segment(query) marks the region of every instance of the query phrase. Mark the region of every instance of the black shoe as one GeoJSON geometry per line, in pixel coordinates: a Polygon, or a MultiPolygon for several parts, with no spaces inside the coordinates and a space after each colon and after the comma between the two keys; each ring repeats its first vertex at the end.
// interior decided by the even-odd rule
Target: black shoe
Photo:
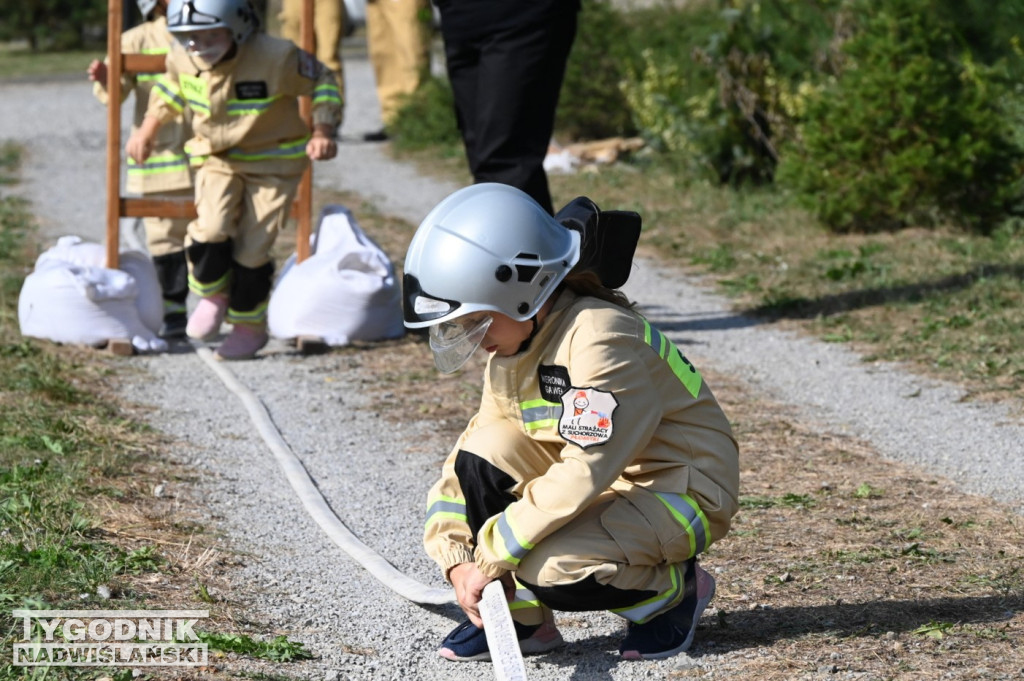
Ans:
{"type": "Polygon", "coordinates": [[[187,316],[185,312],[178,312],[176,313],[169,313],[164,316],[162,325],[158,334],[160,338],[180,338],[186,336],[187,316]]]}
{"type": "Polygon", "coordinates": [[[362,139],[366,142],[383,142],[388,140],[389,136],[385,128],[364,134],[362,139]]]}
{"type": "Polygon", "coordinates": [[[696,566],[696,559],[687,561],[684,573],[684,596],[682,601],[672,609],[642,624],[629,623],[627,635],[618,649],[623,658],[633,660],[666,658],[688,650],[692,642],[697,625],[703,612],[715,594],[715,580],[710,574],[696,566]]]}

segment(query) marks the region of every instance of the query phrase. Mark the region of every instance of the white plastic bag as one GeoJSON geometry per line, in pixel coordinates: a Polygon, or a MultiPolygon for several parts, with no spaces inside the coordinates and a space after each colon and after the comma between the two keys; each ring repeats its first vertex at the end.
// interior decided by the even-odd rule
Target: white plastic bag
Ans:
{"type": "Polygon", "coordinates": [[[270,333],[277,338],[292,339],[301,336],[319,337],[330,346],[342,346],[356,340],[371,341],[400,337],[405,333],[401,310],[401,294],[392,263],[386,254],[360,227],[348,209],[338,205],[329,205],[323,209],[313,240],[310,257],[297,265],[293,254],[285,264],[269,302],[268,319],[270,333]]]}
{"type": "Polygon", "coordinates": [[[60,237],[56,245],[39,256],[33,272],[26,278],[19,296],[18,313],[21,335],[65,343],[100,345],[112,339],[128,338],[139,352],[162,351],[167,350],[167,343],[156,335],[162,320],[162,298],[155,268],[147,255],[132,251],[119,254],[120,269],[105,268],[105,250],[102,245],[84,241],[78,236],[60,237]]]}

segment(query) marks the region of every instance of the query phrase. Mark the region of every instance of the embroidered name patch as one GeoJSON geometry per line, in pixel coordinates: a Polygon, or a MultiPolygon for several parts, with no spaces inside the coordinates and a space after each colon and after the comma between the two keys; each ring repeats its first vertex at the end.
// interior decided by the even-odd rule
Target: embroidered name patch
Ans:
{"type": "Polygon", "coordinates": [[[550,402],[559,402],[562,396],[571,386],[569,375],[566,367],[555,365],[540,365],[538,373],[541,393],[543,399],[550,402]]]}
{"type": "Polygon", "coordinates": [[[612,415],[618,404],[613,393],[592,388],[583,388],[571,387],[561,397],[563,411],[559,423],[559,433],[564,439],[585,449],[606,442],[611,438],[613,431],[612,415]]]}
{"type": "Polygon", "coordinates": [[[237,82],[235,86],[237,99],[243,100],[252,99],[266,99],[268,96],[268,87],[266,82],[260,81],[237,82]]]}

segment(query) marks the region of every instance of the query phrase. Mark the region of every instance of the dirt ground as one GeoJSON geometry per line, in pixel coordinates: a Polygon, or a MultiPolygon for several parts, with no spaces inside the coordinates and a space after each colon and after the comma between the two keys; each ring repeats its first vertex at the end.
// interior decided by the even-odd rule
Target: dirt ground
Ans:
{"type": "MultiPolygon", "coordinates": [[[[763,681],[819,678],[1008,680],[1024,678],[1024,519],[990,500],[958,492],[952,483],[911,467],[883,460],[868,444],[801,421],[784,405],[769,402],[711,367],[699,367],[732,421],[741,451],[741,509],[727,538],[712,547],[702,564],[716,575],[718,591],[698,638],[712,653],[737,656],[743,677],[763,681]]],[[[165,573],[126,579],[121,588],[145,592],[152,602],[180,602],[183,589],[212,604],[215,624],[225,630],[259,632],[259,625],[245,618],[245,594],[226,590],[223,579],[237,557],[204,549],[205,528],[182,521],[183,499],[141,504],[133,500],[149,497],[144,466],[135,490],[103,512],[116,520],[109,532],[127,541],[141,538],[158,545],[169,561],[165,573]]],[[[339,364],[361,373],[381,419],[402,411],[386,406],[414,403],[454,439],[477,407],[483,358],[475,356],[463,371],[446,378],[424,369],[433,360],[422,336],[409,335],[402,339],[372,344],[373,353],[359,345],[331,350],[339,364]]],[[[215,656],[211,668],[197,670],[196,678],[289,673],[279,666],[230,654],[215,656]]],[[[409,237],[409,225],[377,215],[369,227],[398,264],[409,237]]],[[[702,678],[714,673],[696,666],[675,671],[672,678],[702,678]]],[[[188,471],[181,469],[178,482],[188,482],[188,471]]],[[[278,247],[287,253],[291,246],[285,238],[278,247]]]]}

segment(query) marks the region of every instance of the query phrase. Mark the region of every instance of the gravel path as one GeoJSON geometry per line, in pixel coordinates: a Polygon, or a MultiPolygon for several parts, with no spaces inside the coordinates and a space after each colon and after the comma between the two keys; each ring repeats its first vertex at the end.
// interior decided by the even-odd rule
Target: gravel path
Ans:
{"type": "MultiPolygon", "coordinates": [[[[423,608],[396,596],[331,543],[287,487],[272,456],[251,425],[243,406],[186,346],[170,354],[132,359],[142,371],[124,372],[124,397],[153,407],[151,424],[179,440],[165,456],[192,464],[202,478],[195,496],[202,496],[211,520],[244,559],[236,580],[259,588],[251,606],[254,618],[306,643],[319,657],[314,661],[280,668],[282,673],[332,679],[491,678],[488,665],[447,663],[432,654],[440,639],[462,617],[454,606],[423,608]]],[[[768,398],[793,406],[801,418],[823,430],[853,434],[871,441],[882,455],[955,480],[965,492],[988,495],[1024,511],[1024,430],[1002,407],[961,402],[961,389],[907,374],[889,364],[864,362],[841,346],[815,342],[731,313],[726,300],[641,258],[626,289],[648,316],[700,365],[740,378],[768,398]]],[[[424,496],[450,443],[439,438],[432,423],[417,418],[415,408],[402,426],[382,422],[360,388],[375,378],[358,365],[358,358],[341,352],[302,358],[276,342],[262,360],[230,365],[242,382],[259,394],[292,450],[299,456],[340,518],[363,540],[406,573],[430,585],[444,586],[419,546],[424,496]]],[[[0,84],[0,138],[17,140],[28,148],[21,191],[32,200],[46,238],[72,233],[100,241],[104,232],[105,110],[92,97],[83,66],[82,80],[0,84]]],[[[339,159],[315,165],[316,185],[355,191],[382,211],[415,223],[455,186],[417,175],[411,167],[390,161],[379,146],[357,142],[362,133],[380,127],[368,62],[354,55],[346,63],[348,104],[339,159]]],[[[743,661],[714,653],[714,645],[700,645],[701,655],[643,664],[620,663],[614,651],[623,625],[610,614],[559,615],[559,624],[571,646],[527,662],[530,679],[657,679],[680,667],[713,668],[725,674],[743,661]]]]}

